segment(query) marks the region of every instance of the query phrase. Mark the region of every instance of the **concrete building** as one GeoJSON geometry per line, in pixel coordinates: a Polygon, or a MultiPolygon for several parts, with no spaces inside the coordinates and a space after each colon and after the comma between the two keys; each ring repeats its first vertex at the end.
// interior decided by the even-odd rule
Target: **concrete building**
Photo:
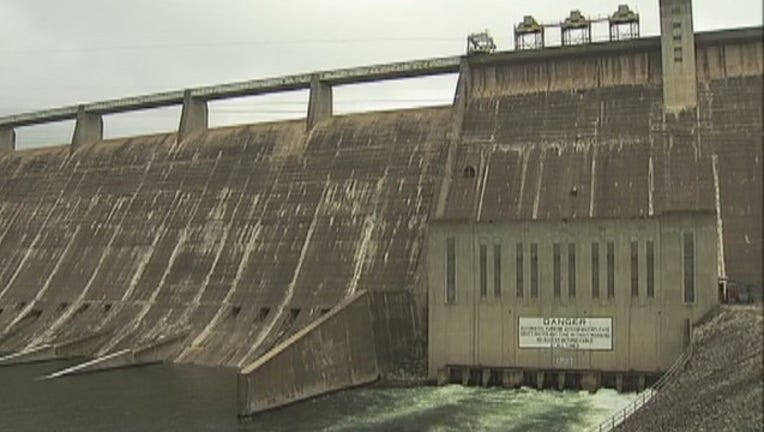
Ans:
{"type": "Polygon", "coordinates": [[[428,239],[429,327],[429,377],[444,382],[547,386],[598,387],[601,381],[614,386],[639,386],[666,371],[689,342],[688,330],[718,303],[715,218],[712,212],[676,212],[648,218],[588,219],[569,221],[522,221],[503,223],[440,220],[431,222],[428,239]]]}

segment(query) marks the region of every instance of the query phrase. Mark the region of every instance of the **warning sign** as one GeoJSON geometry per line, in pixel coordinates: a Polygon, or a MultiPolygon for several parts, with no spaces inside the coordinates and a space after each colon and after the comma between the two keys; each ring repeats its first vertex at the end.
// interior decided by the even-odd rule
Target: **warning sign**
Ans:
{"type": "Polygon", "coordinates": [[[612,318],[580,318],[550,317],[546,318],[534,317],[520,317],[518,330],[519,334],[519,348],[554,348],[578,350],[612,350],[612,318]]]}

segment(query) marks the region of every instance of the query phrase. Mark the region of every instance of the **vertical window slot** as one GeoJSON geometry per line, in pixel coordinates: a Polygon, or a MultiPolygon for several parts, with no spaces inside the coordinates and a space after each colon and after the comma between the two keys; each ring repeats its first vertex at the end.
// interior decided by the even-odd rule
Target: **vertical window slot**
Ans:
{"type": "Polygon", "coordinates": [[[638,252],[638,242],[633,240],[630,244],[630,252],[631,256],[630,263],[630,275],[631,297],[639,297],[639,275],[638,252]]]}
{"type": "Polygon", "coordinates": [[[694,275],[695,271],[694,266],[694,244],[693,233],[689,232],[685,232],[683,235],[683,258],[684,266],[683,264],[684,278],[684,299],[685,303],[694,303],[695,299],[695,280],[694,275]]]}
{"type": "Polygon", "coordinates": [[[561,295],[561,270],[560,243],[554,243],[553,246],[553,294],[555,298],[559,298],[561,295]]]}
{"type": "Polygon", "coordinates": [[[654,258],[654,241],[646,241],[646,278],[647,298],[653,298],[655,294],[655,281],[654,258]]]}
{"type": "Polygon", "coordinates": [[[523,269],[524,265],[523,260],[523,244],[519,242],[516,246],[516,297],[523,297],[524,293],[523,269]]]}
{"type": "Polygon", "coordinates": [[[500,298],[502,289],[501,286],[502,279],[501,270],[501,263],[502,259],[501,246],[500,244],[494,244],[494,263],[493,267],[494,275],[494,285],[493,287],[494,291],[494,295],[496,298],[500,298]]]}
{"type": "Polygon", "coordinates": [[[480,289],[480,298],[487,298],[487,246],[484,244],[480,244],[479,251],[480,281],[479,279],[480,289]]]}
{"type": "Polygon", "coordinates": [[[600,289],[599,285],[600,281],[599,268],[599,245],[596,241],[591,244],[591,282],[592,298],[599,298],[599,293],[600,289]]]}
{"type": "Polygon", "coordinates": [[[538,248],[536,243],[532,243],[530,246],[531,262],[530,274],[531,292],[531,298],[537,298],[539,294],[538,273],[538,248]]]}
{"type": "Polygon", "coordinates": [[[576,258],[575,243],[569,243],[568,246],[568,295],[571,299],[576,297],[576,258]]]}
{"type": "Polygon", "coordinates": [[[608,298],[615,298],[615,251],[614,242],[608,242],[607,245],[607,294],[608,298]]]}
{"type": "Polygon", "coordinates": [[[455,303],[456,290],[455,269],[456,252],[455,248],[456,244],[454,236],[447,239],[446,264],[446,303],[455,303]]]}

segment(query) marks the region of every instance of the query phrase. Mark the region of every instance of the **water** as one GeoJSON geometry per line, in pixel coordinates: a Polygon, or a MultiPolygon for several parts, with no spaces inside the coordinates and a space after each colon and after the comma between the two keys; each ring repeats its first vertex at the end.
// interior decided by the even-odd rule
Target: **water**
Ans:
{"type": "Polygon", "coordinates": [[[487,389],[461,386],[396,388],[372,387],[341,392],[262,414],[243,424],[236,419],[236,376],[233,370],[181,366],[159,365],[127,369],[39,382],[35,378],[67,366],[74,362],[50,362],[11,367],[0,367],[0,431],[242,431],[488,431],[585,431],[631,400],[634,395],[620,395],[611,390],[601,390],[593,395],[583,392],[487,389]]]}

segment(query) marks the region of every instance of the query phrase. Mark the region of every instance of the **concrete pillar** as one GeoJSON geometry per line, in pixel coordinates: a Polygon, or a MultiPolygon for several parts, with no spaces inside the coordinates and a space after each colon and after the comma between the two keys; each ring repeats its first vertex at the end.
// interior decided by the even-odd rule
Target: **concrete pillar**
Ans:
{"type": "Polygon", "coordinates": [[[558,390],[563,390],[565,386],[566,377],[566,373],[564,372],[558,372],[557,377],[557,386],[558,390]]]}
{"type": "Polygon", "coordinates": [[[441,386],[446,385],[449,383],[450,379],[450,369],[447,367],[442,367],[444,368],[440,368],[437,372],[437,385],[441,386]]]}
{"type": "Polygon", "coordinates": [[[584,372],[581,376],[581,385],[582,389],[592,393],[596,392],[600,388],[601,384],[601,376],[599,372],[584,372]]]}
{"type": "Polygon", "coordinates": [[[617,374],[616,377],[616,389],[619,393],[623,392],[624,388],[623,383],[624,385],[624,378],[623,374],[617,374]]]}
{"type": "Polygon", "coordinates": [[[328,84],[319,80],[319,76],[314,74],[311,79],[309,102],[307,120],[307,130],[310,131],[319,122],[330,118],[333,113],[333,96],[332,87],[328,84]]]}
{"type": "Polygon", "coordinates": [[[206,101],[191,97],[190,89],[184,92],[183,104],[177,140],[179,143],[189,136],[193,134],[207,130],[208,126],[208,106],[206,101]]]}
{"type": "Polygon", "coordinates": [[[640,374],[638,377],[638,391],[640,392],[644,390],[645,388],[645,386],[646,380],[644,375],[640,374]]]}
{"type": "Polygon", "coordinates": [[[89,113],[85,111],[84,106],[80,106],[78,110],[74,132],[71,145],[72,152],[81,146],[97,142],[103,139],[103,123],[101,114],[89,113]]]}
{"type": "Polygon", "coordinates": [[[15,132],[14,128],[10,127],[0,127],[0,153],[14,151],[15,149],[15,132]]]}
{"type": "Polygon", "coordinates": [[[488,387],[490,383],[491,374],[491,370],[486,368],[482,370],[482,386],[484,387],[488,387]]]}
{"type": "Polygon", "coordinates": [[[543,389],[544,383],[544,371],[540,371],[536,373],[536,385],[539,390],[543,389]]]}
{"type": "Polygon", "coordinates": [[[466,367],[462,369],[462,385],[464,386],[468,386],[470,382],[470,377],[471,373],[470,368],[466,367]]]}
{"type": "Polygon", "coordinates": [[[523,374],[522,370],[502,370],[502,386],[506,388],[517,388],[521,386],[523,382],[523,374]]]}
{"type": "Polygon", "coordinates": [[[662,55],[662,73],[664,104],[664,112],[669,113],[675,113],[688,109],[694,109],[697,105],[697,86],[694,35],[691,0],[660,0],[661,39],[662,55]]]}

